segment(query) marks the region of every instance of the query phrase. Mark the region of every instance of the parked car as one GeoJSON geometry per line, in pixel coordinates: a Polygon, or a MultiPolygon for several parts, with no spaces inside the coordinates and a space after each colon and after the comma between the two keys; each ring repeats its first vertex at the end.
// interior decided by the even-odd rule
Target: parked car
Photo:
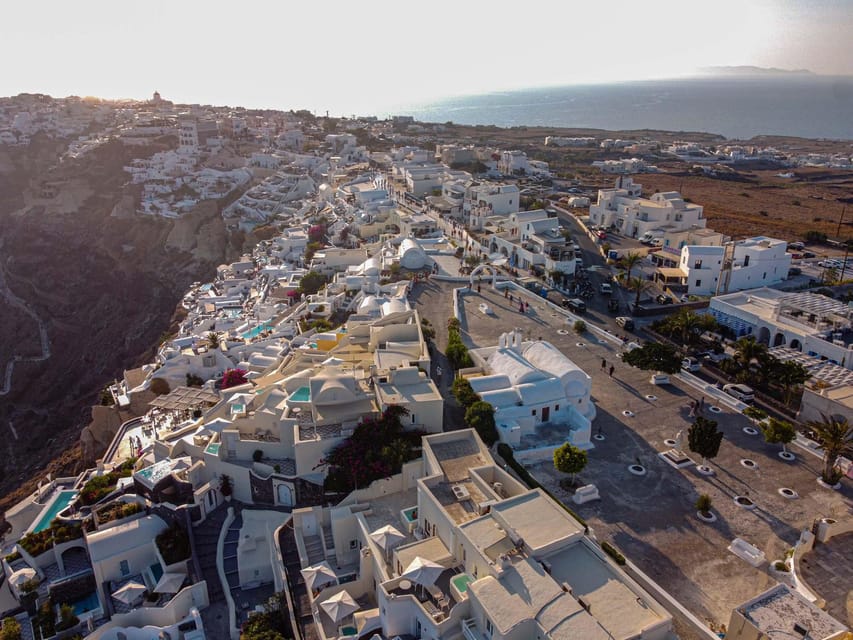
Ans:
{"type": "Polygon", "coordinates": [[[577,313],[584,313],[586,310],[586,304],[582,299],[576,298],[570,299],[564,299],[561,305],[577,313]]]}
{"type": "Polygon", "coordinates": [[[689,372],[698,372],[701,368],[701,363],[696,359],[691,357],[683,358],[681,365],[681,370],[689,372]]]}
{"type": "Polygon", "coordinates": [[[798,267],[793,267],[788,269],[788,277],[796,276],[802,274],[802,269],[798,267]]]}
{"type": "Polygon", "coordinates": [[[754,391],[746,385],[742,384],[727,384],[723,386],[723,391],[729,395],[745,403],[751,403],[754,399],[754,391]]]}
{"type": "Polygon", "coordinates": [[[805,246],[803,242],[791,242],[793,243],[788,243],[787,247],[790,251],[791,249],[795,250],[800,250],[804,249],[804,245],[805,246]]]}
{"type": "Polygon", "coordinates": [[[659,294],[656,298],[657,303],[663,305],[668,304],[672,304],[674,300],[670,297],[664,294],[659,294]]]}
{"type": "Polygon", "coordinates": [[[612,294],[612,287],[610,283],[604,282],[599,285],[599,290],[601,294],[610,295],[612,294]]]}
{"type": "Polygon", "coordinates": [[[622,316],[614,318],[617,325],[625,329],[630,331],[634,329],[634,323],[633,318],[622,316]]]}
{"type": "Polygon", "coordinates": [[[619,301],[613,298],[611,298],[608,302],[608,311],[611,312],[618,312],[620,308],[620,306],[619,301]]]}
{"type": "Polygon", "coordinates": [[[816,254],[812,252],[808,251],[803,251],[802,254],[804,259],[808,259],[815,258],[816,254]]]}

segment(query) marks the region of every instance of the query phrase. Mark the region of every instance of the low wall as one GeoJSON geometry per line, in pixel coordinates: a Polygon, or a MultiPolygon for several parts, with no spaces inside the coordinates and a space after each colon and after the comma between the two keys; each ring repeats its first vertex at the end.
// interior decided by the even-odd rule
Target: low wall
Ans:
{"type": "Polygon", "coordinates": [[[223,565],[219,560],[223,557],[225,539],[229,528],[235,518],[233,507],[228,507],[227,515],[222,525],[217,545],[217,571],[228,607],[229,617],[229,632],[231,640],[239,640],[239,629],[236,628],[236,608],[228,584],[223,565]]]}
{"type": "Polygon", "coordinates": [[[825,608],[826,603],[824,599],[819,596],[812,591],[802,577],[800,567],[800,562],[803,556],[812,550],[814,545],[815,537],[809,530],[803,530],[797,543],[794,548],[794,552],[791,561],[791,571],[792,587],[801,595],[809,601],[821,608],[825,608]]]}

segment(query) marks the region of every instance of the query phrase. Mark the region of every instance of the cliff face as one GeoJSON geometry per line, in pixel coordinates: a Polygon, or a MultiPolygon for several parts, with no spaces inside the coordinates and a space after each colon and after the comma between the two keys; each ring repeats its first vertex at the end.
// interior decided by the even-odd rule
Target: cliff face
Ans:
{"type": "Polygon", "coordinates": [[[177,221],[140,217],[133,213],[135,194],[126,187],[127,175],[121,168],[141,152],[114,141],[71,163],[56,163],[63,146],[49,139],[37,140],[29,147],[0,152],[0,328],[0,393],[0,431],[4,433],[0,463],[0,495],[44,469],[47,462],[65,452],[64,467],[83,466],[72,452],[82,427],[89,422],[91,405],[97,403],[104,385],[121,376],[124,369],[148,361],[190,282],[212,278],[216,265],[240,255],[243,247],[227,234],[217,203],[205,203],[195,212],[177,221]],[[3,379],[9,361],[15,361],[10,385],[4,390],[3,379]],[[45,350],[42,333],[46,334],[48,355],[45,350]]]}

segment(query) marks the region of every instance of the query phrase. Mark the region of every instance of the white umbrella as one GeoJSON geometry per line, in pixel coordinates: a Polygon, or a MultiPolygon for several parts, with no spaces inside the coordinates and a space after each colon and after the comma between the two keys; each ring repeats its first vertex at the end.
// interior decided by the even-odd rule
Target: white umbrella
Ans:
{"type": "Polygon", "coordinates": [[[175,573],[164,573],[161,577],[154,589],[154,593],[169,594],[174,594],[179,592],[182,585],[187,576],[183,574],[175,573]]]}
{"type": "Polygon", "coordinates": [[[335,623],[338,623],[346,617],[359,609],[359,605],[355,601],[346,591],[341,591],[319,604],[335,623]]]}
{"type": "Polygon", "coordinates": [[[369,536],[380,546],[386,551],[407,538],[407,537],[391,525],[386,525],[369,534],[371,535],[369,536]]]}
{"type": "Polygon", "coordinates": [[[334,571],[326,561],[320,563],[302,570],[301,573],[305,581],[307,589],[312,590],[330,584],[337,581],[337,577],[334,571]]]}
{"type": "Polygon", "coordinates": [[[36,577],[37,573],[35,570],[29,567],[24,567],[12,573],[9,579],[10,584],[19,588],[29,581],[36,577]]]}
{"type": "Polygon", "coordinates": [[[419,585],[426,586],[434,584],[445,568],[434,562],[417,556],[409,565],[401,577],[408,579],[419,585]]]}
{"type": "Polygon", "coordinates": [[[144,585],[134,581],[129,582],[112,593],[112,597],[126,604],[131,605],[138,600],[147,589],[144,585]]]}

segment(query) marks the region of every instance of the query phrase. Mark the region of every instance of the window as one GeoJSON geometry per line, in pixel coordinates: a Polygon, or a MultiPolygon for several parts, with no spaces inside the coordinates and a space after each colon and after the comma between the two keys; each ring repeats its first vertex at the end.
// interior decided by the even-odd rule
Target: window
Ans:
{"type": "Polygon", "coordinates": [[[415,424],[416,422],[416,417],[414,413],[412,413],[411,416],[411,420],[412,424],[415,424]]]}
{"type": "Polygon", "coordinates": [[[768,273],[764,272],[762,278],[762,279],[766,279],[767,278],[767,274],[768,273]]]}
{"type": "Polygon", "coordinates": [[[129,561],[127,560],[121,560],[120,563],[120,572],[122,576],[128,576],[130,573],[129,561]]]}
{"type": "Polygon", "coordinates": [[[560,407],[558,403],[556,406],[555,404],[554,411],[557,412],[558,412],[560,407]]]}
{"type": "Polygon", "coordinates": [[[485,621],[486,632],[489,637],[493,635],[494,628],[492,623],[489,618],[486,618],[485,621]]]}
{"type": "Polygon", "coordinates": [[[701,279],[700,280],[696,280],[696,284],[695,285],[696,287],[700,287],[702,282],[701,279]]]}
{"type": "Polygon", "coordinates": [[[533,409],[531,414],[532,416],[536,416],[537,414],[537,410],[535,409],[533,409]]]}
{"type": "Polygon", "coordinates": [[[746,267],[749,265],[750,257],[749,255],[746,255],[744,259],[744,261],[743,266],[746,267]]]}
{"type": "Polygon", "coordinates": [[[701,269],[702,267],[702,261],[701,259],[697,259],[694,264],[694,269],[701,269]]]}
{"type": "Polygon", "coordinates": [[[356,540],[351,540],[349,543],[350,550],[356,550],[358,547],[358,541],[356,540]]]}

